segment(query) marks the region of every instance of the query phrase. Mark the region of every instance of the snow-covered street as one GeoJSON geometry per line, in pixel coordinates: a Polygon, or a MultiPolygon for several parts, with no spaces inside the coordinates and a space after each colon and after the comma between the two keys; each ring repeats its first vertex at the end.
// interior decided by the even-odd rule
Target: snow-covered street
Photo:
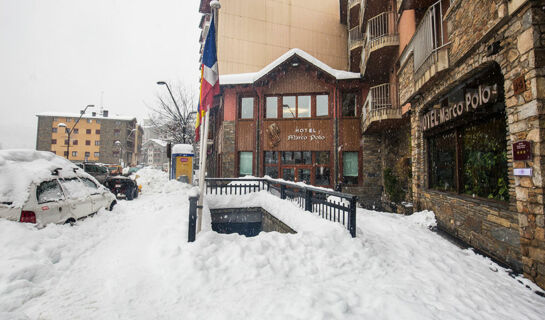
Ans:
{"type": "MultiPolygon", "coordinates": [[[[359,209],[357,221],[358,235],[354,240],[342,226],[312,216],[286,204],[277,198],[260,195],[251,198],[259,198],[271,213],[276,209],[294,217],[290,222],[298,234],[262,233],[253,239],[237,235],[220,235],[207,229],[198,235],[195,243],[187,243],[188,193],[195,192],[190,186],[166,179],[166,174],[144,168],[139,173],[144,192],[135,201],[120,201],[112,212],[103,211],[74,225],[51,225],[39,230],[29,224],[0,220],[0,319],[544,319],[545,298],[535,293],[539,288],[527,279],[510,276],[507,270],[468,249],[461,249],[428,229],[436,222],[431,212],[420,212],[408,217],[359,209]]],[[[227,203],[233,199],[209,198],[209,205],[227,203]]]]}

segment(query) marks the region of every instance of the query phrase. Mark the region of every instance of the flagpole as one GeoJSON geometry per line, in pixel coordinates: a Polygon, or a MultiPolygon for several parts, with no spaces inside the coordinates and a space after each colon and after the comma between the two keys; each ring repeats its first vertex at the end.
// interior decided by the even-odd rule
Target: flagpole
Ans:
{"type": "Polygon", "coordinates": [[[207,124],[206,120],[208,117],[209,112],[205,112],[205,119],[201,119],[201,135],[200,139],[201,144],[200,146],[199,169],[199,194],[197,218],[197,233],[201,231],[202,225],[202,210],[204,194],[205,179],[206,175],[206,162],[207,138],[205,130],[207,124]]]}
{"type": "MultiPolygon", "coordinates": [[[[205,112],[205,119],[204,124],[201,123],[202,130],[201,141],[200,160],[199,175],[200,175],[199,182],[199,193],[197,223],[197,234],[201,231],[202,227],[203,213],[203,206],[205,190],[206,165],[207,153],[207,147],[209,127],[209,114],[211,110],[212,106],[204,106],[206,111],[205,112]]],[[[214,32],[217,32],[217,12],[221,6],[218,0],[213,0],[209,3],[212,10],[214,27],[214,32]]],[[[217,37],[214,37],[216,47],[217,45],[217,37]]]]}

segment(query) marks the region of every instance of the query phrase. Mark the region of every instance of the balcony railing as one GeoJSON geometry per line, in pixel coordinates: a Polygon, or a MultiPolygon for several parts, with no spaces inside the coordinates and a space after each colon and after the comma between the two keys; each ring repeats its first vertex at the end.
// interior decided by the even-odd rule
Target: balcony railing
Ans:
{"type": "Polygon", "coordinates": [[[348,7],[350,8],[352,7],[361,1],[363,0],[349,0],[348,3],[348,7]]]}
{"type": "Polygon", "coordinates": [[[429,58],[433,56],[439,49],[445,45],[445,40],[443,34],[442,9],[441,0],[440,0],[428,8],[424,16],[415,33],[413,40],[411,44],[414,51],[414,68],[415,72],[422,67],[429,58]]]}
{"type": "Polygon", "coordinates": [[[367,4],[367,0],[360,0],[361,2],[360,8],[359,23],[361,26],[363,23],[364,17],[366,9],[367,4]]]}
{"type": "Polygon", "coordinates": [[[360,29],[358,25],[350,30],[349,31],[349,40],[350,48],[352,49],[355,47],[364,45],[363,44],[363,36],[364,36],[360,31],[360,29]]]}
{"type": "Polygon", "coordinates": [[[363,107],[362,114],[362,123],[363,131],[367,130],[372,122],[390,119],[397,119],[401,118],[401,110],[397,102],[397,94],[395,85],[389,83],[385,83],[374,87],[371,87],[363,107]]]}
{"type": "Polygon", "coordinates": [[[363,51],[360,69],[362,74],[365,74],[368,58],[373,51],[386,46],[394,46],[399,45],[399,36],[396,29],[396,17],[394,12],[385,12],[368,20],[365,36],[365,46],[363,51]]]}

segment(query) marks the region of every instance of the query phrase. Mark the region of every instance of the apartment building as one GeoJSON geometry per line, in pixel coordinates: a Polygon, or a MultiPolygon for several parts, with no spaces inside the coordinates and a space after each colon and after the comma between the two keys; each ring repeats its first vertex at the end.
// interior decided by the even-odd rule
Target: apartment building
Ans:
{"type": "Polygon", "coordinates": [[[72,161],[83,161],[118,164],[122,163],[125,165],[136,164],[142,143],[142,129],[136,122],[136,118],[109,114],[106,109],[98,113],[94,112],[84,114],[79,122],[75,125],[81,114],[50,112],[37,114],[38,121],[36,150],[51,151],[72,161]],[[67,130],[71,130],[69,152],[67,130]]]}
{"type": "Polygon", "coordinates": [[[545,287],[545,228],[544,221],[545,127],[543,112],[545,105],[545,1],[506,0],[444,1],[399,1],[397,6],[398,26],[411,31],[413,35],[400,37],[400,55],[396,66],[399,85],[399,104],[410,110],[410,145],[412,164],[412,198],[417,210],[434,210],[440,228],[534,280],[540,287],[545,287]]]}
{"type": "Polygon", "coordinates": [[[411,213],[411,190],[410,119],[407,108],[403,110],[399,104],[398,93],[397,61],[404,46],[412,35],[411,29],[407,28],[405,20],[401,20],[397,9],[402,1],[390,0],[345,0],[340,2],[341,22],[346,25],[348,35],[348,58],[350,71],[361,73],[364,85],[360,119],[363,166],[362,170],[363,182],[362,188],[358,194],[363,205],[370,208],[378,208],[396,212],[411,213]]]}
{"type": "Polygon", "coordinates": [[[145,141],[142,146],[141,159],[140,163],[149,166],[157,167],[162,169],[164,165],[168,165],[167,148],[167,142],[159,139],[152,138],[145,141]]]}

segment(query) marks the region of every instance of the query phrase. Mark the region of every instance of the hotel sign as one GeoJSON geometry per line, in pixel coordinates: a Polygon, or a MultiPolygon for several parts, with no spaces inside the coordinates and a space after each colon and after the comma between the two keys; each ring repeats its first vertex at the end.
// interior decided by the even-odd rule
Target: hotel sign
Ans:
{"type": "Polygon", "coordinates": [[[314,140],[321,141],[326,139],[326,137],[324,136],[319,134],[315,129],[311,127],[307,128],[300,128],[296,127],[293,133],[288,135],[287,138],[288,141],[316,141],[314,140]]]}
{"type": "Polygon", "coordinates": [[[447,122],[453,120],[462,115],[473,111],[480,107],[490,103],[494,103],[497,99],[497,85],[482,85],[475,89],[466,89],[464,96],[465,99],[461,101],[456,101],[448,106],[432,110],[423,115],[421,121],[421,129],[425,131],[447,122]]]}

